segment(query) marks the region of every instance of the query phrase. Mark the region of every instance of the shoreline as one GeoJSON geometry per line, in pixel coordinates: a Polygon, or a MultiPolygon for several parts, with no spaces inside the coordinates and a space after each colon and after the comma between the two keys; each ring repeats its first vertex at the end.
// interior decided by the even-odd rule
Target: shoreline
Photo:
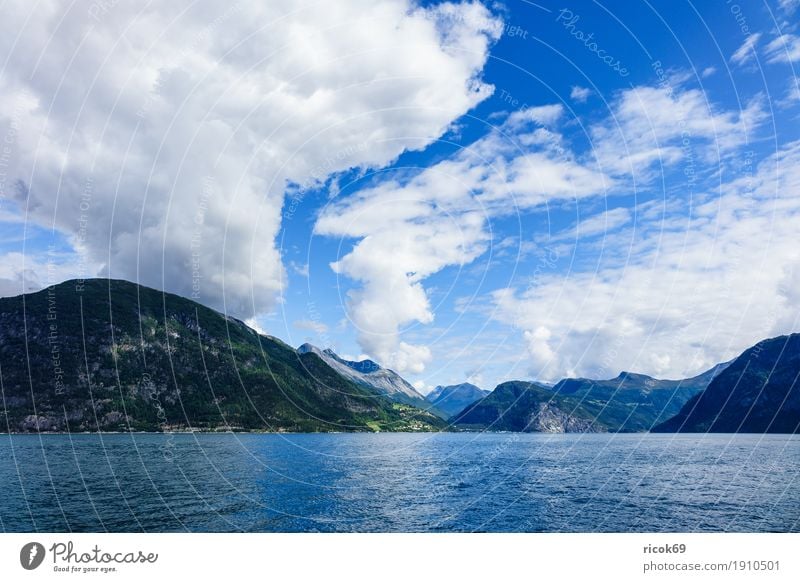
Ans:
{"type": "MultiPolygon", "coordinates": [[[[73,432],[63,431],[23,432],[13,432],[4,431],[0,432],[0,436],[39,436],[50,435],[57,436],[80,435],[187,435],[226,435],[249,434],[273,434],[278,435],[311,434],[319,435],[324,434],[433,434],[445,433],[470,432],[476,433],[484,431],[451,431],[446,430],[438,431],[318,431],[314,432],[304,431],[276,431],[262,430],[220,431],[198,430],[179,430],[175,431],[77,431],[73,432]]],[[[501,435],[502,431],[485,431],[501,435]]]]}
{"type": "Polygon", "coordinates": [[[72,432],[60,431],[34,432],[0,432],[0,436],[50,436],[95,435],[99,436],[108,435],[161,435],[165,436],[188,435],[255,435],[259,434],[270,435],[334,435],[420,434],[487,434],[498,435],[502,434],[513,435],[547,435],[551,436],[560,435],[607,435],[611,436],[624,435],[670,435],[674,436],[683,435],[705,436],[712,435],[747,436],[796,436],[800,439],[800,433],[776,432],[739,432],[735,433],[709,432],[608,432],[597,433],[593,432],[522,432],[518,431],[464,430],[455,431],[451,430],[429,431],[319,431],[315,432],[301,431],[279,431],[257,430],[226,431],[186,430],[178,431],[92,431],[72,432]]]}

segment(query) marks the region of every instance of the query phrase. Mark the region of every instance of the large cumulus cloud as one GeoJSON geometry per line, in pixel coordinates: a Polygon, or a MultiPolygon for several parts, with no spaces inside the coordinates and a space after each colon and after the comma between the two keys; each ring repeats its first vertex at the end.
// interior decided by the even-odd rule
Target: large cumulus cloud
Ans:
{"type": "Polygon", "coordinates": [[[85,260],[75,262],[104,274],[131,279],[188,296],[246,318],[268,310],[285,284],[277,238],[287,184],[302,188],[323,182],[329,174],[355,167],[380,167],[407,149],[423,148],[493,90],[479,79],[491,43],[500,33],[500,24],[478,3],[448,4],[423,9],[405,0],[299,3],[279,0],[226,5],[212,2],[70,4],[53,1],[34,4],[18,1],[6,6],[0,29],[0,54],[7,55],[0,81],[7,105],[0,113],[0,133],[14,137],[4,162],[3,195],[16,203],[28,221],[54,227],[85,260]]]}

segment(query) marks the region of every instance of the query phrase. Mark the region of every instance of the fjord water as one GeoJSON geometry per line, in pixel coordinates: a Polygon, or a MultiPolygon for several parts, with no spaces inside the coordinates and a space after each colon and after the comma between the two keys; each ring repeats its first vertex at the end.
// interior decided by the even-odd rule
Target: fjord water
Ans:
{"type": "Polygon", "coordinates": [[[253,531],[276,532],[313,531],[338,532],[394,531],[605,532],[648,531],[800,531],[800,438],[784,435],[561,434],[381,434],[211,434],[0,435],[0,529],[7,531],[149,531],[253,531]]]}

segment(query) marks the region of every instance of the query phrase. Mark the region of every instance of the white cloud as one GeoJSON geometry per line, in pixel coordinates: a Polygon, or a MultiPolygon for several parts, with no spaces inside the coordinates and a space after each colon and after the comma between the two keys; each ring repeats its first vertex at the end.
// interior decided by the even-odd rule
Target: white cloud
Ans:
{"type": "Polygon", "coordinates": [[[72,254],[66,255],[62,252],[50,249],[36,256],[26,255],[20,252],[10,252],[0,255],[0,297],[14,296],[24,293],[33,292],[73,277],[87,269],[94,269],[97,265],[85,265],[83,257],[72,254]]]}
{"type": "Polygon", "coordinates": [[[19,0],[6,7],[0,27],[0,52],[8,58],[0,83],[6,105],[0,113],[0,132],[15,135],[9,177],[24,181],[14,198],[40,224],[54,225],[76,245],[83,233],[88,254],[104,274],[136,280],[188,296],[246,318],[267,311],[283,288],[285,274],[275,242],[287,183],[313,186],[338,170],[384,166],[405,150],[423,148],[493,90],[479,79],[492,40],[499,37],[502,26],[480,3],[442,4],[423,9],[407,0],[359,0],[299,6],[287,0],[226,6],[208,1],[137,6],[127,3],[73,5],[51,1],[33,5],[19,0]]]}
{"type": "Polygon", "coordinates": [[[33,269],[25,269],[20,266],[10,268],[8,267],[10,256],[6,255],[2,257],[4,267],[0,273],[0,297],[10,297],[38,290],[42,287],[37,274],[33,269]]]}
{"type": "Polygon", "coordinates": [[[564,109],[562,105],[558,104],[546,105],[526,108],[514,112],[508,117],[504,128],[509,131],[515,131],[525,127],[530,121],[545,126],[549,126],[554,124],[564,115],[564,109]]]}
{"type": "Polygon", "coordinates": [[[768,62],[773,63],[781,62],[784,63],[792,63],[800,61],[800,37],[792,34],[784,34],[772,40],[766,47],[765,50],[768,62]]]}
{"type": "Polygon", "coordinates": [[[308,263],[301,264],[294,261],[291,261],[289,265],[293,272],[303,277],[308,278],[309,276],[309,270],[310,268],[308,263]]]}
{"type": "Polygon", "coordinates": [[[245,324],[249,327],[254,330],[258,333],[262,335],[268,335],[267,331],[259,322],[257,318],[250,318],[245,320],[245,324]]]}
{"type": "MultiPolygon", "coordinates": [[[[422,283],[423,279],[449,265],[468,263],[485,251],[485,236],[481,215],[468,213],[453,217],[453,221],[445,221],[421,204],[419,213],[413,222],[398,217],[391,220],[395,208],[403,211],[404,201],[388,201],[384,208],[371,205],[363,213],[353,208],[338,222],[329,214],[318,222],[319,233],[352,235],[363,232],[364,238],[344,257],[332,265],[335,271],[361,282],[363,287],[348,292],[348,312],[357,332],[362,348],[385,365],[399,372],[421,373],[432,357],[429,348],[399,341],[399,328],[413,322],[429,323],[433,321],[433,313],[422,283]],[[371,221],[372,211],[379,212],[383,219],[371,221]]],[[[411,206],[417,201],[409,200],[411,206]]]]}
{"type": "Polygon", "coordinates": [[[422,380],[417,380],[412,383],[412,385],[417,391],[423,395],[429,393],[433,388],[429,386],[422,380]]]}
{"type": "Polygon", "coordinates": [[[755,47],[761,37],[761,33],[749,34],[740,46],[733,54],[730,59],[731,62],[737,65],[745,65],[756,57],[755,47]]]}
{"type": "Polygon", "coordinates": [[[716,73],[717,69],[713,66],[709,66],[704,69],[701,73],[702,78],[707,78],[711,76],[716,73]]]}
{"type": "Polygon", "coordinates": [[[466,372],[466,377],[464,378],[464,382],[470,383],[482,389],[486,381],[481,368],[475,368],[466,372]]]}
{"type": "MultiPolygon", "coordinates": [[[[463,266],[472,262],[492,246],[493,219],[530,211],[554,200],[574,200],[622,191],[633,175],[640,185],[658,175],[654,166],[673,164],[688,154],[712,161],[746,143],[749,130],[764,117],[758,100],[741,112],[713,111],[702,92],[696,90],[678,91],[670,88],[638,87],[622,92],[613,105],[611,117],[590,127],[594,147],[590,154],[577,156],[554,125],[563,118],[564,110],[559,104],[515,111],[499,128],[455,155],[410,177],[402,175],[335,202],[322,212],[315,226],[316,234],[358,239],[351,251],[333,264],[334,271],[360,283],[360,287],[348,293],[348,314],[355,325],[361,347],[379,361],[399,371],[421,372],[431,356],[427,346],[415,346],[400,340],[407,325],[432,323],[434,316],[423,280],[449,266],[463,266]],[[683,142],[686,135],[691,135],[689,152],[683,142]]],[[[580,236],[587,237],[618,228],[630,219],[625,210],[618,209],[580,225],[580,236]]]]}
{"type": "Polygon", "coordinates": [[[800,101],[800,86],[796,80],[791,83],[791,84],[787,92],[785,101],[787,105],[800,101]]]}
{"type": "Polygon", "coordinates": [[[576,86],[572,86],[570,94],[570,98],[577,102],[581,103],[585,103],[589,97],[593,92],[589,89],[584,87],[576,86]]]}
{"type": "Polygon", "coordinates": [[[678,87],[669,85],[657,87],[640,86],[623,92],[614,104],[612,114],[607,121],[591,127],[595,155],[602,169],[614,175],[628,175],[641,184],[648,182],[661,175],[664,167],[672,165],[683,159],[713,163],[718,166],[720,157],[751,141],[753,130],[766,118],[761,98],[755,98],[742,111],[719,111],[713,108],[705,92],[695,89],[682,90],[678,87]]]}
{"type": "Polygon", "coordinates": [[[299,329],[303,329],[307,330],[312,331],[317,334],[322,334],[327,333],[328,329],[329,329],[327,325],[320,321],[319,321],[305,319],[303,320],[294,321],[293,326],[299,329]]]}
{"type": "Polygon", "coordinates": [[[532,362],[530,374],[550,380],[565,375],[612,377],[624,369],[673,378],[686,377],[732,357],[764,337],[797,331],[798,320],[796,284],[800,267],[800,253],[795,242],[800,234],[800,142],[796,142],[759,164],[756,172],[724,185],[718,195],[695,201],[691,218],[687,218],[688,207],[659,215],[650,207],[638,215],[637,225],[619,239],[627,238],[627,252],[597,263],[596,268],[541,278],[531,289],[501,289],[494,293],[498,319],[522,330],[532,362]]]}
{"type": "Polygon", "coordinates": [[[632,211],[626,208],[615,208],[580,220],[573,228],[550,238],[551,241],[562,240],[566,240],[587,239],[602,234],[606,234],[616,230],[630,222],[632,218],[632,211]]]}
{"type": "Polygon", "coordinates": [[[463,266],[473,261],[486,251],[491,241],[490,219],[538,207],[548,200],[581,198],[601,193],[614,181],[579,162],[561,146],[561,136],[542,126],[556,122],[563,114],[561,106],[543,106],[516,112],[499,128],[451,158],[427,168],[415,176],[390,180],[334,203],[323,211],[315,227],[316,234],[359,239],[350,252],[331,265],[335,271],[359,282],[362,287],[348,292],[348,314],[356,327],[360,346],[382,363],[400,372],[420,373],[431,359],[429,347],[410,344],[399,339],[404,326],[415,323],[430,324],[435,317],[422,281],[449,266],[463,266]]]}

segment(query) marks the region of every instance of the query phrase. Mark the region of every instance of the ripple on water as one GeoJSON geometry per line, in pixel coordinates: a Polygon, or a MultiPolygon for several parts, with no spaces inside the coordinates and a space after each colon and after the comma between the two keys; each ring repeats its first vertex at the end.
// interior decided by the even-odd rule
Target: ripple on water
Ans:
{"type": "Polygon", "coordinates": [[[381,434],[249,435],[146,435],[0,436],[0,524],[5,531],[683,531],[798,531],[800,524],[800,438],[783,435],[701,435],[381,434]]]}

